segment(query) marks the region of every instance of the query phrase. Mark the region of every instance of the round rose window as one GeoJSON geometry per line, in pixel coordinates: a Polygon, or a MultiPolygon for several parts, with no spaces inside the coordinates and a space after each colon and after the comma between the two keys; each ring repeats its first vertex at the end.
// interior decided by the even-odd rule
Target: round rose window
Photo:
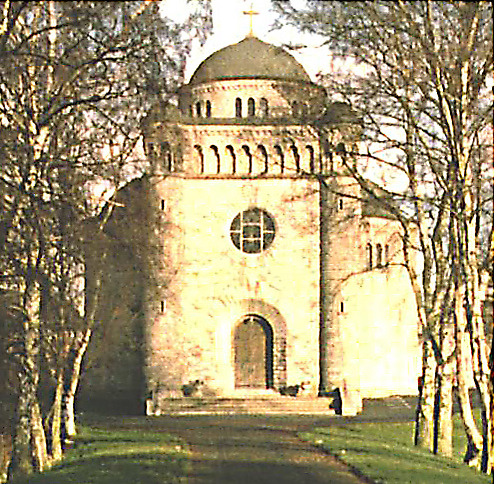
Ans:
{"type": "Polygon", "coordinates": [[[253,208],[240,213],[236,216],[231,223],[230,232],[231,240],[236,247],[246,253],[259,253],[269,247],[273,241],[275,236],[275,226],[273,218],[266,212],[257,208],[253,208]]]}

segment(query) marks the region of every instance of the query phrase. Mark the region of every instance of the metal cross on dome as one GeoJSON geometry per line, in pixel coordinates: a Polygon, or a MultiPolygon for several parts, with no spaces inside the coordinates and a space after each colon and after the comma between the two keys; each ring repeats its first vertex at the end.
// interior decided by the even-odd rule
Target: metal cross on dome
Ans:
{"type": "Polygon", "coordinates": [[[243,12],[244,15],[249,15],[250,17],[250,25],[249,36],[253,36],[254,35],[253,30],[253,16],[259,14],[259,12],[253,10],[253,2],[252,2],[249,10],[243,12]]]}

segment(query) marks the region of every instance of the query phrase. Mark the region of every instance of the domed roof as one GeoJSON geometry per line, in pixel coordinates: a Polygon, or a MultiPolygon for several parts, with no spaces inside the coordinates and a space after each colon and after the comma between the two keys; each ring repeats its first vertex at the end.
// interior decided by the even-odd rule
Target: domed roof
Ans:
{"type": "Polygon", "coordinates": [[[202,62],[191,77],[190,84],[197,84],[208,81],[227,79],[239,79],[248,78],[311,82],[309,77],[304,68],[287,52],[281,48],[262,41],[255,37],[250,36],[237,43],[218,50],[202,62]]]}

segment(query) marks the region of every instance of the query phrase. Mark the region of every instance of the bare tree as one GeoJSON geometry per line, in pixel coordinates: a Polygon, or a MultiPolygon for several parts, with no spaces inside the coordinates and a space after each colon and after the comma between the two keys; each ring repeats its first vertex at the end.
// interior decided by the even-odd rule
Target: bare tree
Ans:
{"type": "Polygon", "coordinates": [[[416,298],[423,339],[423,360],[415,443],[448,456],[452,451],[452,394],[456,389],[467,436],[467,462],[477,453],[481,458],[480,469],[490,473],[493,468],[493,437],[494,395],[491,374],[493,366],[492,334],[484,325],[482,307],[492,279],[492,169],[493,97],[491,89],[493,70],[493,22],[492,5],[484,2],[459,3],[431,2],[352,2],[334,3],[309,1],[304,9],[297,10],[285,3],[273,2],[283,17],[304,31],[320,35],[332,51],[335,69],[345,60],[351,61],[352,70],[345,73],[337,69],[327,78],[330,94],[337,99],[351,104],[361,120],[366,149],[356,152],[348,147],[349,159],[345,163],[364,189],[374,196],[367,179],[382,174],[389,179],[388,196],[376,198],[403,224],[405,262],[416,298]],[[469,388],[473,381],[482,400],[482,436],[477,428],[469,398],[469,388]],[[422,256],[421,272],[417,271],[412,259],[413,250],[422,256]]]}
{"type": "Polygon", "coordinates": [[[162,19],[155,2],[6,2],[1,5],[0,30],[0,148],[1,167],[0,264],[2,271],[1,287],[17,295],[14,305],[18,314],[9,353],[17,362],[18,396],[14,443],[9,478],[43,470],[61,458],[61,433],[74,434],[74,399],[84,354],[94,325],[101,273],[93,273],[92,287],[84,286],[87,259],[98,243],[111,210],[91,203],[92,188],[104,178],[116,188],[146,169],[146,163],[135,153],[140,141],[139,122],[151,106],[170,94],[182,77],[183,62],[190,44],[179,25],[162,19]],[[45,427],[37,391],[44,358],[54,385],[54,397],[45,427]]]}

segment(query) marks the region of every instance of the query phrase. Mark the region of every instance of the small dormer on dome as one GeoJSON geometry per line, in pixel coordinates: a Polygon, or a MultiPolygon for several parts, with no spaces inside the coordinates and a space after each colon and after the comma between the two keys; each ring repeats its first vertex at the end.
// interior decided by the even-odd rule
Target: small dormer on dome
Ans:
{"type": "Polygon", "coordinates": [[[249,36],[239,42],[225,47],[215,52],[202,62],[191,77],[190,86],[211,81],[233,79],[264,79],[290,81],[312,82],[302,65],[295,60],[293,56],[281,48],[265,42],[253,36],[249,36]]]}

